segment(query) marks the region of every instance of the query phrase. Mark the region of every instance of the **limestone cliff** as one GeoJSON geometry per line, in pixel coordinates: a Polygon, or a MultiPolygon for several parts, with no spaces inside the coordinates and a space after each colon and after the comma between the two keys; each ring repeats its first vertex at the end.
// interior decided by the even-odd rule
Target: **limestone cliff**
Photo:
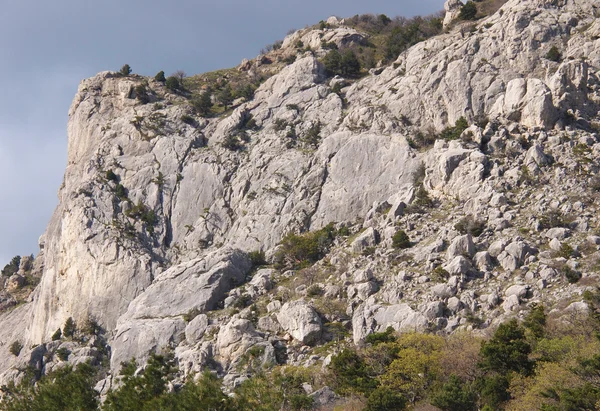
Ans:
{"type": "MultiPolygon", "coordinates": [[[[43,269],[42,279],[27,304],[1,316],[3,341],[22,340],[28,348],[14,361],[6,344],[0,348],[0,369],[13,376],[12,365],[30,361],[44,368],[40,353],[69,316],[81,324],[91,316],[106,329],[113,371],[132,355],[142,359],[154,350],[172,346],[185,372],[197,371],[212,357],[228,372],[248,347],[262,345],[266,362],[277,346],[295,341],[313,345],[328,338],[322,329],[324,320],[346,324],[358,344],[368,333],[386,328],[431,328],[450,332],[465,325],[469,313],[484,313],[488,327],[498,318],[520,312],[520,305],[530,298],[553,302],[578,294],[581,288],[564,284],[550,254],[543,250],[547,239],[598,244],[597,238],[583,241],[596,225],[594,195],[585,196],[585,183],[576,174],[578,155],[586,155],[585,173],[594,174],[600,153],[596,132],[600,60],[600,26],[596,18],[599,0],[510,0],[495,14],[473,23],[456,23],[449,31],[411,47],[389,66],[376,68],[360,79],[329,78],[319,58],[326,54],[323,43],[360,44],[368,37],[334,19],[329,27],[302,30],[287,37],[281,49],[241,65],[243,70],[256,70],[278,54],[298,54],[294,62],[273,70],[249,101],[239,102],[228,115],[205,118],[194,115],[184,94],[172,92],[156,80],[105,72],[82,82],[69,112],[67,169],[59,194],[60,202],[40,242],[41,254],[35,259],[43,269]],[[343,223],[357,234],[354,239],[338,240],[326,261],[315,266],[324,296],[344,308],[332,314],[317,305],[296,281],[294,271],[261,270],[247,283],[251,265],[246,253],[262,249],[270,259],[286,233],[320,229],[331,222],[343,223]],[[463,117],[470,126],[458,141],[438,141],[426,150],[413,147],[416,136],[440,132],[463,117]],[[547,233],[537,217],[551,209],[579,214],[563,234],[547,233]],[[421,186],[439,206],[422,214],[403,212],[419,198],[415,175],[423,172],[421,186]],[[231,307],[242,296],[266,307],[258,322],[247,319],[248,309],[237,313],[214,310],[231,307]],[[475,238],[454,228],[456,221],[469,213],[484,221],[487,231],[475,238]],[[399,226],[405,229],[415,244],[409,257],[398,257],[390,245],[399,226]],[[553,45],[562,51],[561,63],[544,58],[553,45]],[[141,83],[147,82],[149,102],[135,97],[141,83]],[[298,41],[313,48],[310,52],[294,50],[298,41]],[[18,321],[29,324],[22,334],[15,331],[18,321]],[[448,276],[437,283],[431,279],[443,272],[448,276]],[[199,315],[189,322],[183,318],[191,312],[199,315]],[[546,182],[537,187],[527,178],[546,182]]],[[[301,364],[307,357],[299,354],[289,359],[301,364]]],[[[595,279],[597,274],[583,270],[582,276],[595,279]]]]}

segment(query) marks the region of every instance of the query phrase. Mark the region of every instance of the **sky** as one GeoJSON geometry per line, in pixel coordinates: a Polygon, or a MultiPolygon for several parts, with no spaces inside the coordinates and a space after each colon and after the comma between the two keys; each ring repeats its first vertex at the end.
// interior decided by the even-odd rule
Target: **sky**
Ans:
{"type": "Polygon", "coordinates": [[[152,76],[162,69],[168,75],[180,69],[190,75],[238,65],[242,59],[255,57],[263,47],[285,37],[288,31],[314,24],[331,16],[348,17],[362,13],[385,14],[390,17],[401,16],[427,15],[443,9],[444,0],[305,0],[292,2],[281,0],[222,0],[209,2],[201,0],[176,0],[161,2],[153,0],[106,0],[99,2],[88,0],[3,0],[0,21],[0,269],[15,255],[38,255],[38,237],[43,233],[58,200],[57,195],[66,165],[68,109],[80,81],[104,70],[118,70],[125,62],[138,74],[152,76]]]}

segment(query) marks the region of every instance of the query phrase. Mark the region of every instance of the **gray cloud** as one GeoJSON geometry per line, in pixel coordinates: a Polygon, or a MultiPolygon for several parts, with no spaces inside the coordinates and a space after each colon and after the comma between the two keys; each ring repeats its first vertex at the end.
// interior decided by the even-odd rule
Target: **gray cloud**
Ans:
{"type": "Polygon", "coordinates": [[[384,13],[391,17],[398,15],[408,16],[429,14],[442,9],[443,0],[374,0],[370,1],[346,0],[288,2],[279,0],[223,0],[216,2],[181,0],[172,3],[144,0],[109,0],[102,2],[75,0],[57,0],[50,2],[25,0],[5,2],[0,19],[0,51],[3,58],[0,68],[0,256],[0,268],[14,255],[37,254],[37,239],[42,233],[57,201],[56,194],[61,182],[66,160],[66,125],[68,108],[80,80],[104,70],[116,70],[127,62],[137,74],[152,75],[162,69],[168,74],[180,69],[193,74],[236,65],[244,58],[252,58],[266,45],[284,37],[288,30],[313,24],[331,15],[344,16],[366,13],[384,13]]]}

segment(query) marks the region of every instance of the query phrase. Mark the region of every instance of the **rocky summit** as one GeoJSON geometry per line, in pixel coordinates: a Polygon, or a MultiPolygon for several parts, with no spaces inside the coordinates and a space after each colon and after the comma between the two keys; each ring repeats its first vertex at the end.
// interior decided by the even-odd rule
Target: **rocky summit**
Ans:
{"type": "MultiPolygon", "coordinates": [[[[423,35],[387,59],[378,55],[378,37],[355,20],[333,18],[289,35],[285,40],[236,68],[179,79],[139,76],[126,71],[101,73],[81,83],[68,114],[68,162],[59,195],[60,202],[39,242],[40,254],[15,261],[0,293],[0,381],[21,380],[31,368],[41,375],[84,362],[105,368],[97,389],[103,396],[118,387],[121,364],[134,358],[140,367],[157,353],[172,353],[180,381],[209,368],[230,388],[253,376],[248,353],[267,369],[269,364],[325,368],[344,347],[362,347],[369,335],[389,330],[447,335],[467,332],[486,337],[508,319],[521,319],[539,305],[563,322],[594,309],[583,295],[595,291],[599,281],[600,245],[600,116],[600,0],[518,0],[477,2],[478,14],[469,19],[461,1],[448,0],[445,15],[435,17],[438,32],[423,35]],[[72,323],[82,338],[69,338],[66,323],[72,323]],[[231,89],[240,84],[252,85],[247,93],[231,89]]],[[[304,390],[323,405],[338,398],[329,388],[318,390],[308,387],[304,390]]],[[[399,24],[381,17],[382,24],[399,24]]]]}

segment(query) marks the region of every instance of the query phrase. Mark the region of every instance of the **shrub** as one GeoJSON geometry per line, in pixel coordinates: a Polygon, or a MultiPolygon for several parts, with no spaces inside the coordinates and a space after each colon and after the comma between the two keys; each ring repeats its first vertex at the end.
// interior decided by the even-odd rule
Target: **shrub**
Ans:
{"type": "Polygon", "coordinates": [[[72,317],[69,317],[65,322],[64,326],[63,327],[63,335],[68,338],[72,338],[75,334],[76,330],[76,325],[72,317]]]}
{"type": "Polygon", "coordinates": [[[460,117],[456,122],[453,127],[448,127],[442,131],[440,137],[445,140],[449,141],[459,139],[461,135],[468,127],[468,123],[465,117],[460,117]]]}
{"type": "Polygon", "coordinates": [[[329,76],[340,75],[346,77],[350,77],[358,75],[360,73],[361,65],[353,51],[349,49],[344,50],[341,54],[337,49],[333,49],[325,55],[322,61],[329,76]]]}
{"type": "Polygon", "coordinates": [[[128,76],[132,71],[129,65],[128,64],[124,64],[126,65],[123,65],[119,72],[120,74],[124,76],[128,76]]]}
{"type": "Polygon", "coordinates": [[[67,348],[63,347],[62,347],[57,350],[57,354],[58,358],[62,361],[68,361],[68,358],[71,353],[67,348]]]}
{"type": "Polygon", "coordinates": [[[386,387],[379,387],[371,392],[367,400],[365,411],[398,411],[406,409],[406,399],[400,394],[386,387]]]}
{"type": "Polygon", "coordinates": [[[195,124],[195,120],[192,116],[185,114],[181,116],[181,121],[189,125],[193,125],[195,124]]]}
{"type": "Polygon", "coordinates": [[[89,315],[81,329],[81,330],[85,335],[94,336],[100,335],[103,331],[102,328],[96,319],[89,315]]]}
{"type": "Polygon", "coordinates": [[[361,64],[352,50],[349,49],[344,51],[341,57],[340,67],[340,71],[343,76],[355,76],[359,74],[361,69],[361,64]]]}
{"type": "Polygon", "coordinates": [[[546,315],[544,311],[544,306],[533,303],[530,313],[528,313],[523,322],[523,326],[530,331],[533,336],[538,339],[543,337],[545,333],[546,319],[546,315]]]}
{"type": "Polygon", "coordinates": [[[112,170],[108,170],[106,173],[106,179],[109,181],[113,181],[116,183],[120,182],[118,177],[112,170]]]}
{"type": "Polygon", "coordinates": [[[318,297],[323,295],[325,291],[324,290],[322,287],[316,284],[314,284],[307,289],[307,296],[310,297],[318,297]]]}
{"type": "Polygon", "coordinates": [[[180,86],[180,83],[178,79],[174,76],[169,76],[166,80],[165,85],[167,88],[168,89],[172,91],[176,91],[179,90],[180,86]]]}
{"type": "Polygon", "coordinates": [[[547,229],[557,227],[562,227],[567,228],[571,219],[564,215],[558,210],[551,210],[539,217],[540,229],[547,229]]]}
{"type": "Polygon", "coordinates": [[[11,344],[9,348],[9,352],[15,356],[19,356],[20,353],[23,347],[22,343],[20,341],[16,340],[11,344]]]}
{"type": "Polygon", "coordinates": [[[432,271],[431,276],[432,281],[437,282],[445,282],[450,276],[449,271],[445,270],[441,265],[437,267],[432,271]]]}
{"type": "Polygon", "coordinates": [[[448,380],[432,397],[431,404],[439,408],[444,411],[470,411],[476,409],[476,396],[474,392],[455,375],[451,375],[448,380]]]}
{"type": "Polygon", "coordinates": [[[375,345],[382,343],[387,343],[394,342],[396,339],[394,334],[395,332],[394,328],[390,326],[383,332],[376,333],[372,333],[366,336],[365,341],[367,343],[375,345]]]}
{"type": "Polygon", "coordinates": [[[219,103],[226,109],[232,104],[234,98],[232,92],[230,85],[226,84],[221,90],[216,93],[216,98],[219,103]]]}
{"type": "Polygon", "coordinates": [[[148,92],[146,86],[143,84],[138,84],[134,89],[134,90],[137,100],[144,104],[149,103],[150,99],[147,93],[148,92]]]}
{"type": "Polygon", "coordinates": [[[321,138],[320,134],[321,130],[321,123],[317,122],[311,126],[301,140],[302,142],[311,147],[317,148],[320,142],[321,138]]]}
{"type": "Polygon", "coordinates": [[[574,284],[578,282],[581,278],[581,274],[575,270],[574,270],[567,265],[565,265],[562,271],[565,277],[570,284],[574,284]]]}
{"type": "Polygon", "coordinates": [[[240,150],[243,146],[240,141],[237,135],[238,134],[229,134],[227,135],[226,135],[221,145],[225,148],[231,151],[235,151],[240,150]]]}
{"type": "Polygon", "coordinates": [[[367,366],[363,358],[354,351],[347,349],[332,357],[329,367],[332,375],[333,385],[336,392],[343,395],[358,393],[362,394],[369,392],[377,386],[377,383],[369,374],[367,366]]]}
{"type": "Polygon", "coordinates": [[[207,90],[202,93],[196,98],[193,99],[191,103],[193,107],[197,113],[203,116],[209,115],[211,110],[212,106],[211,92],[207,90]]]}
{"type": "Polygon", "coordinates": [[[125,212],[126,216],[144,222],[146,225],[146,230],[151,233],[158,222],[158,217],[155,212],[140,201],[125,212]]]}
{"type": "Polygon", "coordinates": [[[412,245],[408,236],[403,230],[398,230],[394,235],[392,238],[392,246],[397,249],[403,249],[410,248],[412,245]]]}
{"type": "Polygon", "coordinates": [[[115,189],[115,193],[116,197],[122,201],[124,201],[128,199],[128,194],[127,189],[120,183],[116,185],[115,189]]]}
{"type": "Polygon", "coordinates": [[[563,242],[560,247],[557,254],[561,257],[568,259],[574,256],[575,256],[576,253],[572,246],[565,242],[563,242]]]}
{"type": "Polygon", "coordinates": [[[327,53],[324,57],[322,61],[328,75],[333,76],[340,72],[341,62],[341,55],[337,49],[334,49],[327,53]]]}
{"type": "Polygon", "coordinates": [[[475,237],[480,236],[483,232],[486,226],[484,221],[475,219],[472,215],[468,215],[460,219],[455,225],[454,228],[462,234],[470,234],[475,237]]]}
{"type": "Polygon", "coordinates": [[[277,266],[283,268],[295,268],[293,269],[303,268],[323,258],[328,251],[337,233],[336,233],[332,223],[320,230],[297,235],[292,233],[285,236],[281,243],[279,248],[274,257],[277,266]]]}
{"type": "Polygon", "coordinates": [[[155,76],[154,79],[159,82],[165,83],[166,81],[165,75],[164,71],[160,70],[155,76]]]}
{"type": "Polygon", "coordinates": [[[527,358],[531,352],[531,348],[529,344],[526,340],[523,328],[518,325],[515,319],[500,325],[490,340],[482,344],[480,354],[483,359],[480,365],[484,370],[490,370],[505,374],[511,371],[529,375],[533,369],[534,363],[527,358]]]}
{"type": "Polygon", "coordinates": [[[560,52],[556,46],[552,46],[545,56],[546,59],[555,62],[560,62],[562,58],[562,56],[560,52]]]}
{"type": "Polygon", "coordinates": [[[51,336],[52,341],[56,341],[61,339],[62,337],[62,332],[60,328],[58,328],[52,336],[52,338],[51,336]]]}
{"type": "Polygon", "coordinates": [[[476,4],[472,1],[468,1],[461,9],[459,14],[459,18],[462,20],[475,20],[476,18],[477,12],[477,8],[476,4]]]}
{"type": "Polygon", "coordinates": [[[20,265],[21,257],[17,255],[13,257],[9,263],[5,265],[1,272],[2,276],[4,276],[8,277],[18,272],[20,265]]]}
{"type": "Polygon", "coordinates": [[[98,410],[98,394],[93,388],[96,381],[94,368],[86,363],[81,363],[74,369],[68,365],[44,376],[34,385],[32,381],[25,378],[19,386],[13,387],[7,395],[3,396],[2,409],[15,411],[20,410],[37,410],[41,411],[62,410],[98,410]]]}

